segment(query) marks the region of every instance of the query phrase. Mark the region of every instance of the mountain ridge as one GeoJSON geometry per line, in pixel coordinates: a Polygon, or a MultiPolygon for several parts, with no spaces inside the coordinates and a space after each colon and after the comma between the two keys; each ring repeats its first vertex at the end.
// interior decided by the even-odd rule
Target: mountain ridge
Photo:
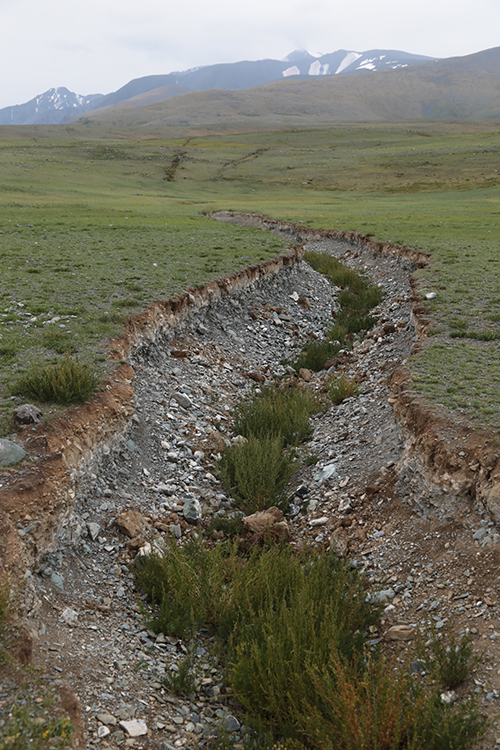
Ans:
{"type": "MultiPolygon", "coordinates": [[[[0,124],[6,125],[35,124],[58,124],[75,118],[95,109],[123,103],[142,95],[165,88],[168,94],[165,98],[184,93],[214,89],[229,90],[243,90],[260,86],[286,79],[312,78],[345,75],[367,71],[373,72],[429,63],[438,59],[396,50],[383,50],[374,49],[363,52],[341,50],[323,55],[310,53],[306,50],[295,50],[282,60],[268,59],[253,61],[243,61],[196,67],[183,71],[141,77],[130,81],[116,91],[108,94],[77,95],[64,87],[52,88],[25,103],[0,109],[0,124]]],[[[129,103],[122,106],[134,106],[129,103]]]]}

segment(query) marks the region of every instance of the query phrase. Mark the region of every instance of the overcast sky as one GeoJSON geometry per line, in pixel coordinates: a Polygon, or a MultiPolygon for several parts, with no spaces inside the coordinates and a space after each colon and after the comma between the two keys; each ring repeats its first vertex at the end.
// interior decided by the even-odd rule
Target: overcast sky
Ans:
{"type": "Polygon", "coordinates": [[[134,78],[152,74],[162,74],[214,63],[269,58],[281,59],[296,48],[325,53],[343,49],[362,52],[371,49],[395,49],[437,57],[461,56],[500,45],[500,0],[343,0],[248,0],[244,2],[223,0],[89,0],[0,0],[0,50],[1,66],[0,107],[23,103],[52,87],[63,86],[79,94],[110,93],[134,78]]]}

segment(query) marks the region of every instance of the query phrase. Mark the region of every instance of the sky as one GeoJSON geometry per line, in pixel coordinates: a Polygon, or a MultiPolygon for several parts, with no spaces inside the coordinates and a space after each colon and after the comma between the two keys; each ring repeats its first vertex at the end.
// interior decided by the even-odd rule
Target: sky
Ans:
{"type": "Polygon", "coordinates": [[[107,0],[0,0],[0,57],[3,74],[0,80],[0,108],[25,102],[53,87],[63,86],[78,94],[111,93],[132,79],[153,74],[164,74],[210,64],[269,58],[281,59],[295,49],[306,49],[313,53],[330,53],[340,49],[362,52],[372,49],[393,49],[440,58],[466,55],[500,45],[500,0],[355,0],[253,0],[245,2],[224,0],[107,0]]]}

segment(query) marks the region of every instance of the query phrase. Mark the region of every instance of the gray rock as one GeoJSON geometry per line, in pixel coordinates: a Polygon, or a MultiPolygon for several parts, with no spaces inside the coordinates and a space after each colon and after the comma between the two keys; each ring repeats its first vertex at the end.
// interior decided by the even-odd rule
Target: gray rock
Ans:
{"type": "Polygon", "coordinates": [[[317,481],[321,483],[326,481],[332,477],[337,471],[336,464],[332,463],[324,467],[317,477],[317,481]]]}
{"type": "Polygon", "coordinates": [[[13,421],[18,425],[39,424],[43,419],[43,414],[39,408],[31,404],[25,404],[16,408],[13,413],[13,421]]]}
{"type": "Polygon", "coordinates": [[[239,721],[233,715],[229,715],[225,717],[223,722],[224,728],[227,732],[235,732],[239,731],[241,725],[239,721]]]}
{"type": "Polygon", "coordinates": [[[95,523],[91,522],[93,523],[87,523],[87,528],[90,536],[92,540],[95,540],[97,537],[101,528],[99,524],[95,523]]]}
{"type": "Polygon", "coordinates": [[[193,407],[193,403],[189,397],[185,394],[178,392],[172,393],[171,399],[174,399],[181,407],[185,409],[189,409],[193,407]]]}
{"type": "Polygon", "coordinates": [[[183,515],[186,521],[190,523],[197,523],[201,520],[202,514],[201,504],[197,498],[186,501],[183,507],[183,515]]]}
{"type": "Polygon", "coordinates": [[[55,572],[51,574],[51,580],[54,585],[61,590],[64,590],[64,581],[63,577],[59,574],[55,572]]]}
{"type": "Polygon", "coordinates": [[[473,537],[474,540],[481,540],[486,536],[488,532],[486,528],[481,528],[474,532],[473,537]]]}
{"type": "Polygon", "coordinates": [[[26,455],[25,451],[20,446],[13,442],[6,439],[0,439],[0,467],[15,465],[24,459],[26,455]]]}

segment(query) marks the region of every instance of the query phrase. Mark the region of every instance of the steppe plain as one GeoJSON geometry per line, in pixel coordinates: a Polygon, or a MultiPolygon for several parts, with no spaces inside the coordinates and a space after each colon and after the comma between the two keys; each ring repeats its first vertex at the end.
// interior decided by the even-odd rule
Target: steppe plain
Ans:
{"type": "MultiPolygon", "coordinates": [[[[493,442],[500,427],[500,283],[498,272],[500,133],[489,125],[421,124],[339,126],[335,128],[163,139],[159,137],[130,139],[130,133],[90,132],[84,127],[3,130],[0,152],[2,171],[1,211],[0,392],[4,436],[9,434],[16,380],[29,362],[61,356],[67,349],[97,362],[108,375],[112,366],[108,342],[122,332],[127,317],[158,301],[275,255],[287,245],[282,237],[258,229],[214,221],[208,214],[220,210],[255,212],[294,224],[293,241],[302,241],[299,226],[354,231],[371,238],[429,254],[429,265],[413,273],[426,326],[416,354],[408,360],[415,397],[458,428],[487,429],[493,442]]],[[[396,454],[385,461],[373,460],[373,477],[357,471],[344,486],[363,505],[352,530],[351,552],[360,554],[385,536],[394,539],[380,564],[374,560],[371,578],[403,587],[417,580],[422,590],[414,594],[410,607],[402,596],[387,618],[403,613],[406,620],[430,597],[427,585],[443,592],[443,606],[462,594],[462,578],[474,601],[474,623],[479,649],[486,642],[488,656],[476,677],[490,718],[495,719],[498,663],[496,609],[498,543],[491,532],[487,546],[480,546],[492,517],[474,503],[443,516],[411,511],[389,481],[403,442],[399,426],[387,418],[396,454]],[[421,561],[417,568],[400,552],[415,541],[418,530],[421,561]],[[376,487],[377,507],[366,507],[366,486],[376,487]],[[449,565],[450,545],[464,555],[449,565]],[[443,560],[448,562],[446,574],[435,574],[443,560]]],[[[388,375],[412,353],[396,344],[393,363],[377,371],[377,353],[372,351],[371,376],[385,403],[392,397],[385,384],[388,375]]],[[[55,644],[63,643],[69,626],[48,615],[72,604],[53,588],[44,615],[55,644]]],[[[346,415],[337,415],[351,455],[360,448],[356,436],[349,436],[349,409],[361,409],[348,404],[346,415]]],[[[37,663],[51,667],[52,643],[45,652],[41,635],[35,644],[37,663]]],[[[61,413],[52,405],[42,406],[48,420],[61,413]]],[[[492,727],[483,747],[494,747],[497,731],[492,727]]],[[[345,261],[364,266],[368,258],[347,255],[345,261]]],[[[341,518],[331,508],[331,529],[341,518]]],[[[350,369],[369,370],[363,363],[353,362],[350,369]]],[[[369,444],[378,437],[373,431],[364,438],[369,444]]],[[[461,612],[446,615],[458,623],[461,612]]],[[[315,537],[306,522],[305,537],[315,537]]],[[[387,278],[387,268],[377,271],[387,278]]]]}

